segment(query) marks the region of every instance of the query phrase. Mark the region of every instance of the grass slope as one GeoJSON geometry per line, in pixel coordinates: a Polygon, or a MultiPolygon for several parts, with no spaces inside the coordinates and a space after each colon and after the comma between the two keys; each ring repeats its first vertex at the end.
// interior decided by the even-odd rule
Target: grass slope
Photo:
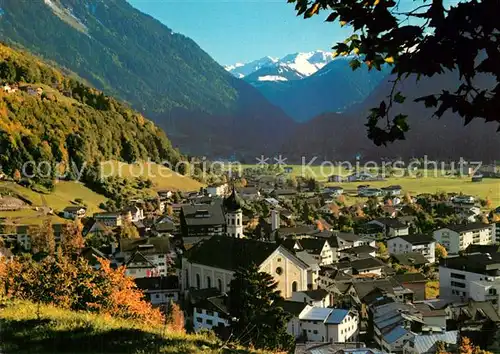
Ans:
{"type": "Polygon", "coordinates": [[[81,312],[73,312],[44,305],[40,306],[40,318],[37,317],[37,306],[27,302],[17,302],[9,304],[0,311],[0,323],[1,333],[0,350],[3,354],[18,353],[30,353],[45,354],[70,353],[74,354],[85,353],[127,353],[131,354],[148,353],[242,353],[259,353],[237,347],[226,347],[212,336],[200,334],[194,335],[168,333],[163,328],[155,329],[144,327],[141,323],[81,312]]]}
{"type": "MultiPolygon", "coordinates": [[[[106,201],[105,197],[92,191],[80,183],[63,181],[58,181],[53,192],[46,194],[39,193],[28,188],[19,185],[13,182],[0,182],[0,189],[1,193],[12,193],[12,195],[18,195],[32,202],[32,206],[16,211],[0,211],[0,218],[7,218],[19,224],[40,224],[45,218],[40,211],[35,210],[36,207],[51,207],[55,213],[62,211],[66,206],[70,206],[74,200],[80,198],[86,206],[89,214],[100,211],[99,204],[106,201]]],[[[50,217],[54,223],[64,222],[65,220],[54,215],[50,217]]]]}
{"type": "Polygon", "coordinates": [[[194,191],[205,185],[193,179],[176,173],[170,169],[156,163],[144,162],[132,164],[128,164],[117,161],[107,161],[102,164],[101,172],[105,176],[119,176],[125,178],[135,178],[140,176],[153,180],[153,190],[170,189],[184,191],[194,191]]]}

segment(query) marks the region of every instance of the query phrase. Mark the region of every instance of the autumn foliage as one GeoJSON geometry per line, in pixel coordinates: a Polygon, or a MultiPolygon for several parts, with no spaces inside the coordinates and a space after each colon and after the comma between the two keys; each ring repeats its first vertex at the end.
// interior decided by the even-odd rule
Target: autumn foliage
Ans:
{"type": "Polygon", "coordinates": [[[152,308],[151,304],[145,301],[143,293],[136,286],[132,278],[125,275],[125,268],[121,267],[115,270],[110,265],[109,261],[100,259],[100,269],[96,270],[90,266],[86,260],[79,258],[73,261],[60,252],[55,256],[49,256],[38,262],[28,257],[16,258],[11,261],[0,260],[0,294],[12,298],[26,299],[38,303],[46,303],[73,310],[86,310],[123,318],[136,319],[148,325],[158,325],[164,323],[164,318],[160,311],[152,308]]]}

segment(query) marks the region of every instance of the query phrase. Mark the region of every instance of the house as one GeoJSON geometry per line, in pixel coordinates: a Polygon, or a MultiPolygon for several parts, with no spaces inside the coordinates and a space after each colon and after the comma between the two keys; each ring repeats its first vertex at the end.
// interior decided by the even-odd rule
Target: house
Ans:
{"type": "Polygon", "coordinates": [[[145,219],[144,213],[144,209],[136,205],[125,208],[122,213],[122,215],[124,215],[126,220],[129,222],[136,222],[141,221],[145,219]]]}
{"type": "Polygon", "coordinates": [[[4,92],[9,93],[15,93],[17,90],[17,88],[8,84],[4,84],[2,88],[4,92]]]}
{"type": "Polygon", "coordinates": [[[169,238],[161,237],[148,237],[150,238],[128,239],[120,239],[120,253],[115,257],[118,259],[123,259],[127,269],[127,273],[131,276],[135,278],[155,276],[166,276],[168,272],[168,264],[171,257],[169,238]]]}
{"type": "Polygon", "coordinates": [[[328,177],[328,182],[332,182],[337,183],[343,182],[343,177],[338,175],[332,175],[328,177]]]}
{"type": "Polygon", "coordinates": [[[397,263],[404,266],[413,266],[417,268],[420,268],[424,266],[429,263],[428,259],[421,253],[417,252],[407,252],[409,253],[405,253],[391,254],[391,258],[393,259],[393,262],[397,263]]]}
{"type": "Polygon", "coordinates": [[[340,258],[352,256],[351,257],[359,258],[374,257],[375,257],[378,249],[369,245],[362,245],[360,246],[353,247],[349,248],[346,248],[341,251],[340,252],[340,258]]]}
{"type": "Polygon", "coordinates": [[[279,202],[280,203],[277,199],[273,198],[266,198],[265,197],[264,202],[267,204],[273,207],[275,207],[279,206],[279,202]]]}
{"type": "Polygon", "coordinates": [[[217,289],[213,288],[209,288],[207,289],[193,289],[190,293],[190,298],[193,310],[193,320],[194,330],[197,332],[203,329],[207,330],[211,330],[218,327],[228,327],[230,324],[230,320],[229,311],[227,306],[228,300],[228,296],[217,289]]]}
{"type": "Polygon", "coordinates": [[[314,307],[328,307],[332,306],[331,298],[329,292],[324,289],[317,289],[311,290],[300,291],[292,293],[292,297],[288,300],[295,302],[300,302],[304,304],[308,304],[314,307]]]}
{"type": "Polygon", "coordinates": [[[214,184],[207,186],[206,191],[206,193],[210,196],[220,196],[218,197],[224,196],[229,193],[230,189],[228,183],[217,183],[219,184],[214,184]]]}
{"type": "Polygon", "coordinates": [[[471,181],[474,182],[482,182],[483,178],[483,175],[479,173],[474,174],[471,178],[471,181]]]}
{"type": "Polygon", "coordinates": [[[470,295],[472,283],[480,281],[494,281],[500,278],[500,254],[476,253],[465,255],[445,258],[441,260],[439,265],[440,293],[440,298],[468,299],[470,295]]]}
{"type": "Polygon", "coordinates": [[[457,254],[461,251],[466,249],[470,245],[488,245],[495,242],[494,225],[479,223],[467,223],[463,224],[449,225],[434,231],[433,236],[436,241],[445,247],[449,254],[457,254]]]}
{"type": "Polygon", "coordinates": [[[302,336],[306,341],[321,342],[357,342],[358,338],[360,321],[357,313],[353,310],[342,309],[320,308],[307,305],[299,315],[299,319],[302,332],[302,336]]]}
{"type": "Polygon", "coordinates": [[[92,225],[86,230],[84,227],[84,235],[86,238],[90,238],[101,241],[106,242],[113,236],[113,229],[112,227],[105,224],[100,221],[94,221],[94,222],[90,224],[90,223],[86,225],[92,225]]]}
{"type": "Polygon", "coordinates": [[[378,197],[383,195],[383,191],[381,189],[375,188],[363,188],[358,190],[358,196],[361,197],[378,197]]]}
{"type": "Polygon", "coordinates": [[[158,222],[154,224],[153,229],[156,234],[160,237],[170,237],[176,232],[177,228],[175,224],[172,219],[171,219],[167,217],[163,218],[158,222]]]}
{"type": "Polygon", "coordinates": [[[67,219],[73,219],[73,220],[77,218],[80,219],[86,216],[86,208],[79,206],[69,206],[63,209],[63,217],[67,219]]]}
{"type": "Polygon", "coordinates": [[[435,263],[435,241],[432,235],[412,234],[414,235],[397,236],[387,240],[387,247],[390,254],[397,254],[414,252],[416,253],[420,253],[427,259],[428,263],[435,263]]]}
{"type": "Polygon", "coordinates": [[[180,290],[178,277],[175,275],[167,275],[169,276],[147,277],[134,279],[138,289],[143,291],[147,300],[154,306],[161,305],[168,305],[171,301],[178,302],[180,290]]]}
{"type": "Polygon", "coordinates": [[[290,298],[293,292],[305,290],[314,289],[317,276],[311,267],[283,246],[268,242],[263,242],[250,239],[244,239],[219,236],[215,236],[197,243],[183,255],[182,264],[182,288],[185,292],[192,288],[201,289],[215,287],[222,292],[228,292],[230,282],[235,271],[242,267],[247,267],[251,264],[257,264],[260,270],[271,275],[278,284],[278,289],[284,298],[290,298]]]}
{"type": "Polygon", "coordinates": [[[393,276],[394,280],[405,288],[410,289],[413,293],[413,301],[420,301],[426,299],[425,294],[426,282],[427,284],[428,280],[422,273],[406,273],[404,274],[397,274],[393,276]]]}
{"type": "Polygon", "coordinates": [[[381,276],[383,269],[387,266],[383,262],[373,257],[366,257],[366,258],[351,260],[353,261],[348,261],[340,262],[333,265],[338,269],[351,269],[353,275],[357,275],[370,274],[378,276],[381,276]]]}
{"type": "Polygon", "coordinates": [[[366,245],[373,247],[376,245],[376,241],[369,237],[365,237],[352,233],[336,233],[334,237],[337,239],[338,248],[339,250],[366,245]]]}
{"type": "Polygon", "coordinates": [[[291,240],[294,241],[294,250],[299,251],[305,251],[311,255],[317,261],[319,265],[326,265],[331,264],[337,261],[338,257],[336,248],[330,246],[329,241],[325,239],[321,239],[310,237],[304,237],[297,240],[291,240]]]}
{"type": "Polygon", "coordinates": [[[183,237],[210,237],[216,235],[225,235],[226,231],[226,222],[222,207],[220,204],[214,204],[212,205],[185,205],[181,207],[180,222],[181,231],[183,237]]]}
{"type": "Polygon", "coordinates": [[[409,226],[406,224],[400,221],[396,218],[377,218],[367,223],[369,224],[378,226],[382,228],[383,232],[387,237],[391,237],[409,235],[409,226]]]}
{"type": "Polygon", "coordinates": [[[276,307],[280,307],[284,309],[283,310],[291,315],[291,319],[289,321],[287,325],[287,333],[291,335],[295,338],[299,338],[302,334],[299,317],[300,314],[307,305],[302,302],[298,302],[287,300],[282,300],[276,303],[276,307]]]}
{"type": "Polygon", "coordinates": [[[452,198],[452,202],[456,204],[473,204],[475,203],[475,199],[473,196],[465,195],[458,195],[452,198]]]}
{"type": "Polygon", "coordinates": [[[111,227],[115,227],[122,226],[123,224],[123,219],[121,214],[117,212],[104,212],[102,213],[95,213],[93,217],[96,222],[99,222],[107,226],[111,227]]]}
{"type": "Polygon", "coordinates": [[[172,190],[161,190],[157,191],[158,196],[162,199],[169,199],[173,197],[174,193],[172,190]]]}
{"type": "Polygon", "coordinates": [[[272,197],[281,199],[284,198],[291,198],[297,195],[297,190],[293,189],[274,189],[271,193],[271,195],[272,197]]]}
{"type": "Polygon", "coordinates": [[[344,189],[342,187],[336,186],[330,186],[332,187],[328,187],[323,190],[323,193],[328,194],[333,197],[337,197],[343,194],[344,193],[344,189]]]}
{"type": "Polygon", "coordinates": [[[97,249],[93,247],[87,247],[83,249],[82,249],[79,255],[79,256],[87,261],[89,265],[90,265],[95,269],[100,269],[101,265],[99,261],[99,259],[107,260],[108,258],[104,253],[97,249]]]}
{"type": "Polygon", "coordinates": [[[365,172],[361,172],[359,173],[355,173],[351,175],[348,176],[347,179],[348,182],[365,181],[372,181],[377,180],[377,178],[369,173],[365,172]]]}
{"type": "Polygon", "coordinates": [[[256,200],[260,198],[260,194],[259,190],[255,187],[242,187],[237,189],[238,194],[245,200],[248,200],[252,201],[256,200]]]}
{"type": "Polygon", "coordinates": [[[392,185],[390,186],[381,188],[381,189],[383,193],[384,194],[388,196],[397,196],[401,195],[402,189],[403,188],[399,185],[392,185]]]}

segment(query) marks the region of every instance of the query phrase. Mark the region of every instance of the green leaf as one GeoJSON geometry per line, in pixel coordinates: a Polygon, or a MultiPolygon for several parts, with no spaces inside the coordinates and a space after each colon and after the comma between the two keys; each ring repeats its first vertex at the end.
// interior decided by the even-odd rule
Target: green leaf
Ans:
{"type": "Polygon", "coordinates": [[[406,96],[402,95],[401,92],[397,92],[395,96],[394,95],[394,100],[395,102],[400,104],[404,103],[405,99],[406,101],[406,96]]]}
{"type": "Polygon", "coordinates": [[[357,59],[354,59],[349,62],[349,65],[353,71],[357,69],[361,66],[361,62],[357,59]]]}

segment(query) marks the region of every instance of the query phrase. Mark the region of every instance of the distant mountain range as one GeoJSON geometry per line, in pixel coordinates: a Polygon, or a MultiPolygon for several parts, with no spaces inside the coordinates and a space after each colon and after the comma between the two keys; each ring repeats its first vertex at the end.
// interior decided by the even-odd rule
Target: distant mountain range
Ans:
{"type": "Polygon", "coordinates": [[[363,101],[390,72],[387,68],[381,71],[367,71],[365,66],[353,72],[349,64],[354,57],[343,57],[333,58],[333,53],[322,51],[313,51],[315,52],[290,54],[280,59],[270,57],[266,57],[247,64],[237,64],[226,67],[229,72],[253,85],[271,102],[284,110],[290,117],[299,122],[307,121],[321,114],[331,112],[342,112],[352,105],[363,101]]]}
{"type": "Polygon", "coordinates": [[[320,50],[310,52],[289,54],[282,58],[275,58],[268,56],[251,62],[246,64],[239,63],[227,66],[224,68],[238,78],[245,78],[248,82],[267,81],[283,81],[300,80],[313,74],[322,68],[332,60],[334,54],[320,50]]]}

